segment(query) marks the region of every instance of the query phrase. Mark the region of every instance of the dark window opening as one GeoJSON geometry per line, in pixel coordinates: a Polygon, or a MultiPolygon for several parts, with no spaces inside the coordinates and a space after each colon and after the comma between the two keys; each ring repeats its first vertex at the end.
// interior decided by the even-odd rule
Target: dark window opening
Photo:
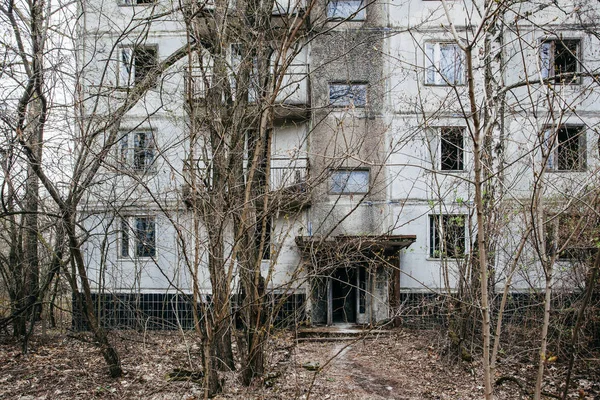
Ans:
{"type": "Polygon", "coordinates": [[[359,268],[359,313],[363,314],[366,313],[366,305],[367,283],[367,275],[365,266],[360,266],[359,268]]]}
{"type": "MultiPolygon", "coordinates": [[[[264,220],[265,221],[264,238],[262,252],[262,260],[271,260],[271,251],[272,229],[272,217],[265,217],[264,220]]],[[[257,248],[259,248],[261,241],[263,228],[262,223],[259,223],[257,227],[257,248]]]]}
{"type": "Polygon", "coordinates": [[[441,170],[453,170],[458,171],[464,169],[463,161],[464,159],[463,129],[455,127],[448,127],[444,128],[441,128],[441,170]]]}
{"type": "Polygon", "coordinates": [[[155,234],[155,222],[153,217],[135,217],[136,225],[135,224],[136,233],[136,257],[153,257],[156,255],[155,234]]]}
{"type": "Polygon", "coordinates": [[[465,215],[430,215],[430,258],[459,258],[464,256],[466,247],[465,222],[465,215]]]}
{"type": "Polygon", "coordinates": [[[549,40],[542,43],[541,48],[542,74],[543,78],[554,78],[555,83],[563,83],[576,84],[580,83],[580,79],[577,74],[579,71],[579,54],[580,40],[560,40],[549,40]]]}
{"type": "Polygon", "coordinates": [[[554,133],[553,129],[546,130],[546,140],[547,146],[552,139],[552,135],[556,135],[554,148],[549,150],[547,162],[546,166],[548,170],[559,171],[583,171],[586,167],[586,153],[585,132],[582,126],[561,126],[554,133]]]}
{"type": "Polygon", "coordinates": [[[137,83],[144,79],[152,69],[155,69],[157,65],[157,51],[156,47],[140,47],[135,49],[135,82],[137,83]]]}

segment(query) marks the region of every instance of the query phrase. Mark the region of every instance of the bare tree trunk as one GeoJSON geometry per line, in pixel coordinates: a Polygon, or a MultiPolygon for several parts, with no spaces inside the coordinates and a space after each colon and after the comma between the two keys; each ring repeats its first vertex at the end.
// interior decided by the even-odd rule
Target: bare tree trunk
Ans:
{"type": "Polygon", "coordinates": [[[85,266],[83,255],[80,248],[80,244],[77,239],[76,235],[74,218],[72,213],[65,212],[64,221],[72,258],[76,267],[84,297],[85,315],[90,328],[99,346],[104,359],[108,366],[110,376],[114,378],[120,377],[123,373],[118,353],[112,344],[111,344],[106,331],[101,326],[95,313],[90,285],[85,266]]]}
{"type": "Polygon", "coordinates": [[[486,244],[484,239],[485,235],[484,206],[482,196],[482,162],[481,158],[482,130],[480,123],[475,94],[474,75],[472,47],[466,47],[467,74],[469,97],[472,114],[473,128],[472,136],[473,142],[473,152],[475,179],[474,181],[475,191],[474,202],[475,202],[477,218],[477,252],[480,272],[481,298],[482,326],[483,350],[484,394],[486,399],[493,399],[493,391],[491,383],[490,364],[490,317],[488,291],[488,271],[486,244]]]}

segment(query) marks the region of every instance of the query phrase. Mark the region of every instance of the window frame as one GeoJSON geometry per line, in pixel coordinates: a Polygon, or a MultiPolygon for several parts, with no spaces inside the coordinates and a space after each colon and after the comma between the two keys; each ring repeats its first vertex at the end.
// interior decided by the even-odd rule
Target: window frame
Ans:
{"type": "Polygon", "coordinates": [[[152,215],[143,214],[141,215],[127,215],[119,217],[119,222],[117,246],[117,258],[121,260],[155,259],[157,256],[157,221],[156,216],[152,215]],[[145,244],[141,239],[141,232],[151,233],[152,243],[145,244]],[[139,230],[139,224],[142,220],[146,220],[146,224],[150,223],[152,228],[144,231],[139,230]],[[149,253],[145,253],[143,249],[148,249],[149,253]]]}
{"type": "Polygon", "coordinates": [[[118,87],[123,88],[132,88],[146,77],[149,70],[158,66],[159,62],[159,53],[158,44],[149,44],[147,45],[142,45],[120,46],[118,49],[118,87]],[[140,57],[135,55],[139,52],[151,50],[154,54],[154,61],[153,65],[145,66],[147,70],[144,74],[138,77],[136,71],[139,69],[136,60],[140,57]],[[124,56],[126,52],[130,52],[128,56],[124,56]],[[127,62],[125,57],[130,58],[127,62]],[[126,67],[127,63],[130,67],[126,67]]]}
{"type": "MultiPolygon", "coordinates": [[[[137,129],[135,130],[130,130],[123,133],[119,142],[118,151],[118,156],[119,166],[130,172],[141,174],[156,173],[156,154],[155,131],[151,129],[137,129]],[[143,166],[139,166],[136,161],[139,153],[146,153],[151,152],[151,162],[145,161],[143,166]],[[137,140],[136,139],[140,134],[144,134],[145,137],[151,139],[144,142],[148,145],[139,149],[136,144],[137,140]]],[[[146,155],[143,160],[147,160],[146,155]]]]}
{"type": "Polygon", "coordinates": [[[371,189],[371,176],[369,168],[338,168],[330,170],[328,193],[332,195],[345,195],[368,194],[371,189]],[[357,191],[355,190],[347,191],[346,189],[351,176],[354,173],[367,173],[367,185],[365,189],[357,191]],[[343,174],[344,173],[348,174],[343,187],[340,186],[340,190],[334,190],[334,176],[337,174],[343,174]]]}
{"type": "Polygon", "coordinates": [[[577,124],[563,124],[557,127],[551,126],[544,127],[544,140],[543,145],[548,156],[545,162],[545,170],[548,172],[585,172],[587,169],[587,139],[585,125],[577,124]],[[568,131],[572,129],[578,131],[576,135],[578,160],[576,162],[578,165],[574,168],[563,168],[559,165],[565,156],[560,154],[564,150],[565,143],[574,140],[570,138],[560,142],[560,132],[564,130],[568,131]],[[548,150],[549,142],[552,137],[552,149],[548,150]]]}
{"type": "Polygon", "coordinates": [[[448,40],[448,41],[441,40],[437,41],[426,41],[423,48],[424,52],[424,84],[427,86],[444,86],[448,87],[459,86],[464,86],[466,83],[466,71],[465,64],[466,60],[464,52],[455,41],[448,40]],[[456,65],[454,65],[454,73],[461,79],[459,80],[450,81],[443,73],[443,69],[440,64],[442,60],[442,46],[450,46],[455,48],[455,54],[462,54],[461,67],[457,70],[456,65]]]}
{"type": "Polygon", "coordinates": [[[539,55],[540,67],[542,79],[547,79],[557,85],[578,85],[582,84],[582,77],[580,77],[582,60],[582,39],[577,37],[559,38],[553,38],[544,38],[540,40],[539,55]],[[576,51],[573,55],[575,59],[575,70],[562,73],[563,74],[563,80],[558,80],[555,78],[556,74],[557,43],[571,52],[567,45],[573,43],[576,45],[576,51]],[[546,45],[550,45],[550,52],[544,57],[544,48],[546,45]],[[567,79],[569,75],[573,75],[573,78],[567,79]]]}
{"type": "Polygon", "coordinates": [[[430,214],[429,217],[428,248],[429,246],[428,257],[431,259],[461,259],[465,257],[467,250],[467,234],[466,230],[467,226],[466,222],[467,214],[430,214]],[[462,243],[462,247],[454,247],[451,253],[447,248],[448,239],[452,239],[448,236],[459,231],[450,231],[448,227],[453,218],[462,218],[462,235],[452,240],[457,243],[459,238],[462,243]],[[442,239],[439,231],[441,227],[443,233],[446,237],[442,239]],[[445,250],[440,249],[443,242],[444,244],[445,250]],[[444,226],[440,226],[440,216],[441,218],[441,224],[444,226]],[[459,248],[459,252],[455,251],[459,248]]]}
{"type": "Polygon", "coordinates": [[[444,173],[461,172],[465,172],[465,134],[466,128],[463,126],[442,126],[437,128],[438,132],[438,147],[437,151],[439,155],[437,158],[437,170],[444,173]],[[456,150],[455,151],[460,154],[457,156],[459,168],[444,168],[444,159],[446,158],[444,152],[444,145],[445,141],[450,146],[454,146],[456,150]],[[460,147],[444,138],[444,131],[460,132],[461,143],[460,147]]]}
{"type": "Polygon", "coordinates": [[[338,21],[361,22],[367,19],[365,0],[328,0],[326,4],[326,16],[329,21],[338,21]],[[340,4],[346,7],[339,7],[340,4]],[[346,12],[346,8],[351,12],[346,12]],[[353,5],[357,3],[357,7],[353,5]],[[334,3],[336,6],[332,6],[334,3]],[[340,10],[343,12],[338,12],[340,10]]]}
{"type": "Polygon", "coordinates": [[[158,0],[151,0],[147,1],[141,0],[119,0],[119,5],[122,6],[148,6],[153,5],[158,3],[158,0]]]}
{"type": "Polygon", "coordinates": [[[590,231],[597,226],[593,221],[591,222],[586,219],[582,221],[577,221],[577,219],[584,219],[586,215],[570,212],[564,212],[560,214],[550,214],[544,226],[546,253],[548,257],[556,256],[555,261],[560,262],[573,262],[580,261],[592,255],[596,247],[593,238],[597,236],[596,232],[590,231]],[[586,238],[590,238],[586,246],[578,245],[586,242],[580,241],[576,239],[586,238]],[[579,231],[574,234],[573,229],[569,229],[569,226],[577,225],[579,231]],[[567,239],[571,240],[564,249],[560,250],[567,239]],[[561,233],[567,233],[567,237],[562,237],[561,233]],[[556,234],[558,234],[558,240],[556,240],[556,234]],[[571,223],[575,220],[575,224],[571,223]]]}
{"type": "Polygon", "coordinates": [[[367,82],[359,81],[354,81],[350,82],[346,81],[333,81],[328,83],[328,101],[330,106],[339,109],[346,109],[350,108],[363,109],[368,106],[368,92],[369,86],[367,82]],[[341,92],[343,87],[346,87],[345,93],[332,99],[332,93],[335,93],[334,87],[340,88],[336,90],[341,92]],[[357,103],[354,98],[361,100],[357,103]],[[364,90],[364,95],[360,96],[361,95],[364,90]],[[358,92],[359,96],[356,96],[358,92]]]}

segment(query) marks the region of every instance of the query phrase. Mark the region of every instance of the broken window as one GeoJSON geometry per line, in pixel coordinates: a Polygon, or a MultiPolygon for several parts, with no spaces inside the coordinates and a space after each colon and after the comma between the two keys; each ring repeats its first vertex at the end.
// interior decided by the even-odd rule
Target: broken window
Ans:
{"type": "Polygon", "coordinates": [[[465,215],[456,215],[445,214],[441,215],[429,215],[430,229],[430,247],[429,256],[432,258],[459,258],[464,256],[466,247],[465,222],[465,215]]]}
{"type": "Polygon", "coordinates": [[[586,159],[585,132],[583,126],[564,125],[557,128],[550,128],[545,131],[545,150],[547,153],[546,169],[550,171],[583,171],[586,167],[586,159]],[[549,146],[554,143],[552,147],[549,146]]]}
{"type": "Polygon", "coordinates": [[[562,261],[582,261],[588,259],[594,252],[597,247],[596,243],[599,234],[597,222],[595,219],[587,215],[566,213],[559,215],[550,215],[545,224],[545,236],[546,253],[550,258],[556,253],[556,259],[562,261]]]}
{"type": "Polygon", "coordinates": [[[554,78],[555,83],[559,83],[576,84],[580,83],[580,79],[578,75],[579,69],[579,56],[580,40],[573,39],[565,40],[557,39],[553,40],[542,41],[540,51],[542,78],[554,78]]]}
{"type": "Polygon", "coordinates": [[[464,129],[460,127],[442,127],[440,130],[440,169],[444,171],[460,171],[464,169],[464,129]]]}
{"type": "Polygon", "coordinates": [[[158,64],[158,54],[156,46],[139,46],[135,47],[125,47],[119,49],[120,56],[119,60],[120,64],[120,77],[119,85],[122,87],[129,87],[142,81],[152,69],[156,68],[158,64]]]}

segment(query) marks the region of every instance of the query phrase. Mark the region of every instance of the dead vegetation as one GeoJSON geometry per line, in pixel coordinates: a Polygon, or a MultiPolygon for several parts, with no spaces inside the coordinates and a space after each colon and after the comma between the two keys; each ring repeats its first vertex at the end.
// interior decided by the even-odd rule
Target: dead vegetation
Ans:
{"type": "MultiPolygon", "coordinates": [[[[480,373],[482,367],[475,362],[458,361],[445,352],[448,340],[437,331],[418,331],[396,330],[391,335],[383,337],[358,338],[354,341],[328,342],[296,342],[292,333],[287,331],[278,332],[268,343],[268,372],[249,387],[242,386],[235,372],[222,374],[225,391],[217,399],[477,399],[483,396],[480,373]],[[309,362],[317,368],[304,368],[309,362]]],[[[22,355],[19,344],[7,336],[0,337],[0,399],[71,399],[75,398],[98,399],[199,399],[204,397],[200,381],[201,372],[193,368],[199,364],[199,348],[193,333],[113,331],[112,336],[122,357],[125,374],[121,379],[109,379],[104,362],[87,334],[76,335],[52,331],[45,336],[34,337],[29,355],[22,355]]],[[[513,333],[509,357],[501,357],[496,384],[497,399],[526,399],[535,380],[536,356],[525,339],[521,348],[513,333]]],[[[597,355],[588,354],[589,358],[578,360],[573,387],[568,398],[591,399],[600,397],[600,361],[597,355]]],[[[543,386],[548,399],[558,395],[567,365],[559,358],[547,365],[548,373],[543,386]]]]}

